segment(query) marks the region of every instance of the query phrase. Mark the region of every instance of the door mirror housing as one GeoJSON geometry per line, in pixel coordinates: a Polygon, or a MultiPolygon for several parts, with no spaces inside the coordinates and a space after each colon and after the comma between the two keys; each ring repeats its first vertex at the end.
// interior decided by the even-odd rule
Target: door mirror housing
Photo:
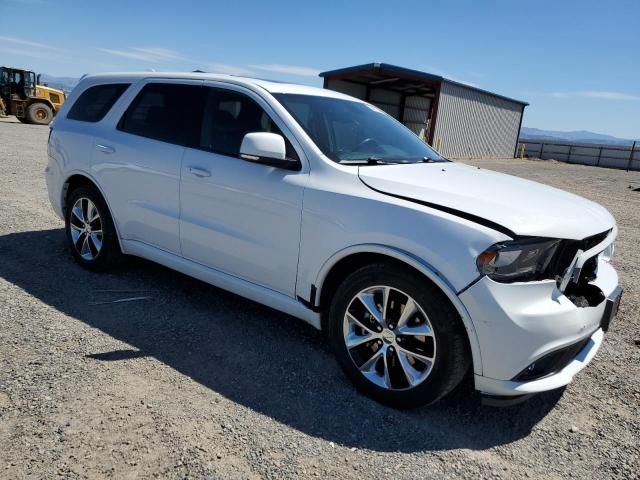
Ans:
{"type": "Polygon", "coordinates": [[[285,140],[281,135],[268,132],[253,132],[245,135],[242,141],[240,149],[240,158],[244,160],[290,170],[300,170],[300,165],[298,161],[286,158],[286,149],[285,140]]]}

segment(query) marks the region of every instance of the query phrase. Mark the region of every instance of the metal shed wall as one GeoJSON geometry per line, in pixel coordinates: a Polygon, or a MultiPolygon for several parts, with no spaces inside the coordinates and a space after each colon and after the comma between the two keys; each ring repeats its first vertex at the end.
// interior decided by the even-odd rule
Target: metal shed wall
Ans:
{"type": "Polygon", "coordinates": [[[367,86],[358,84],[337,79],[329,79],[325,88],[327,88],[336,91],[364,100],[366,97],[367,86]]]}
{"type": "Polygon", "coordinates": [[[442,81],[437,114],[435,122],[434,144],[439,145],[439,150],[443,155],[454,158],[479,157],[485,156],[500,157],[513,157],[517,144],[521,120],[524,108],[523,104],[444,80],[442,81]]]}

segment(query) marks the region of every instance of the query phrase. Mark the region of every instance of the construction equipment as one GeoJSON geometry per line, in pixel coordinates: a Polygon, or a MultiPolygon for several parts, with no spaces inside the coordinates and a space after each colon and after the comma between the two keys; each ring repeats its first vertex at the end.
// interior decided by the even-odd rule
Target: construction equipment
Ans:
{"type": "Polygon", "coordinates": [[[21,122],[44,125],[48,125],[59,110],[65,99],[65,93],[61,90],[51,88],[45,85],[39,85],[40,75],[36,76],[33,71],[13,67],[1,66],[0,71],[0,113],[7,115],[15,115],[21,122]]]}

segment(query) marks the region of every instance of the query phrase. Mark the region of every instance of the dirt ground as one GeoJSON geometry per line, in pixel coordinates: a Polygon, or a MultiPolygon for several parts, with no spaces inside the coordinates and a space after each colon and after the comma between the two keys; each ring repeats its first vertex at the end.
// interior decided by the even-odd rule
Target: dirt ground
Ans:
{"type": "Polygon", "coordinates": [[[594,362],[567,388],[507,409],[483,408],[476,397],[413,411],[394,411],[359,395],[344,378],[320,334],[302,322],[148,262],[133,259],[117,272],[93,275],[77,266],[65,248],[63,225],[50,209],[43,176],[48,129],[0,118],[0,478],[226,478],[498,478],[640,478],[640,193],[629,190],[630,182],[640,187],[640,174],[546,161],[478,160],[471,163],[564,188],[604,204],[616,217],[620,230],[614,262],[625,290],[620,313],[594,362]],[[100,303],[134,296],[151,298],[125,303],[100,303]]]}

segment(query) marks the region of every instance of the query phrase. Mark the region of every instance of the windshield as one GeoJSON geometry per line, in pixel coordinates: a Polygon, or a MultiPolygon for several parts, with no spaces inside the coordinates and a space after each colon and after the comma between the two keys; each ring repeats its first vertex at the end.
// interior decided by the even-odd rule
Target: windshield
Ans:
{"type": "Polygon", "coordinates": [[[377,108],[366,103],[334,98],[308,95],[288,94],[276,94],[274,95],[296,120],[325,155],[334,161],[341,163],[365,163],[372,164],[395,163],[437,162],[446,161],[410,130],[399,122],[377,108]]]}

